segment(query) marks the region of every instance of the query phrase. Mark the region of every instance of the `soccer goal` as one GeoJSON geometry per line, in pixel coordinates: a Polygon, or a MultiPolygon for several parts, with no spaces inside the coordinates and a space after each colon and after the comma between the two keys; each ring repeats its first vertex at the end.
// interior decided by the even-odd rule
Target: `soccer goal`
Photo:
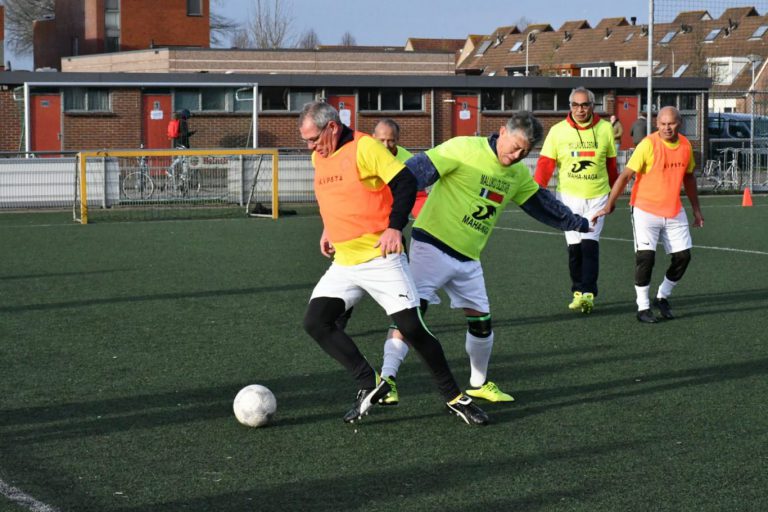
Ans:
{"type": "Polygon", "coordinates": [[[79,153],[75,178],[73,216],[74,220],[83,224],[96,220],[151,220],[232,216],[246,215],[278,219],[278,153],[276,149],[170,150],[141,150],[95,151],[79,153]]]}

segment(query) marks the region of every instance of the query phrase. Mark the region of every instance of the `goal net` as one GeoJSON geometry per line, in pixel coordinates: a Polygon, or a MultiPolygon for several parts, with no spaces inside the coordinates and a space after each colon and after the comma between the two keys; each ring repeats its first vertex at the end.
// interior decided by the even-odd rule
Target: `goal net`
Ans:
{"type": "Polygon", "coordinates": [[[82,224],[102,220],[152,220],[251,215],[276,219],[278,215],[278,152],[274,149],[226,149],[222,150],[136,150],[79,152],[75,181],[73,218],[82,224]]]}

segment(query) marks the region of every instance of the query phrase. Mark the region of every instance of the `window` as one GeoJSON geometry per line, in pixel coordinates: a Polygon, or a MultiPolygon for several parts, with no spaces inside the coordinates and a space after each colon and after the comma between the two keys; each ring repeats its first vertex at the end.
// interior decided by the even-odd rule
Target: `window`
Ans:
{"type": "Polygon", "coordinates": [[[714,41],[720,33],[722,29],[721,28],[717,28],[710,31],[706,37],[704,38],[704,42],[710,43],[714,41]]]}
{"type": "MultiPolygon", "coordinates": [[[[235,89],[227,88],[208,87],[197,89],[177,89],[173,91],[173,107],[174,111],[186,109],[192,112],[252,112],[252,101],[235,101],[235,89]]],[[[282,105],[285,100],[281,88],[264,88],[260,90],[264,97],[264,89],[276,89],[279,91],[271,99],[282,105]]],[[[245,91],[241,89],[237,96],[243,99],[250,99],[252,95],[250,90],[245,91]]],[[[269,110],[287,110],[276,106],[269,110]]]]}
{"type": "Polygon", "coordinates": [[[525,109],[525,90],[519,89],[485,89],[481,91],[481,107],[483,111],[517,111],[525,109]]]}
{"type": "Polygon", "coordinates": [[[288,97],[289,101],[288,106],[290,111],[295,112],[299,112],[303,108],[306,103],[309,103],[315,100],[315,93],[314,89],[307,89],[303,90],[291,89],[288,97]]]}
{"type": "Polygon", "coordinates": [[[361,111],[423,111],[423,95],[421,89],[379,88],[362,88],[358,90],[358,106],[361,111]]]}
{"type": "Polygon", "coordinates": [[[654,70],[654,75],[660,75],[664,73],[668,66],[667,64],[659,64],[654,70]]]}
{"type": "Polygon", "coordinates": [[[634,32],[631,32],[625,37],[624,42],[625,43],[626,43],[632,40],[634,35],[634,32]]]}
{"type": "Polygon", "coordinates": [[[202,0],[187,0],[187,16],[202,16],[202,0]]]}
{"type": "Polygon", "coordinates": [[[385,88],[380,90],[380,104],[381,110],[391,111],[396,110],[400,110],[400,90],[392,88],[385,88]]]}
{"type": "Polygon", "coordinates": [[[64,92],[64,111],[98,112],[110,112],[110,97],[108,89],[90,88],[67,88],[64,92]]]}
{"type": "Polygon", "coordinates": [[[315,100],[315,89],[288,88],[282,87],[264,87],[260,89],[261,103],[261,111],[284,111],[297,112],[301,110],[305,104],[315,100]]]}
{"type": "Polygon", "coordinates": [[[422,110],[422,91],[419,89],[403,89],[402,96],[403,97],[402,104],[402,109],[409,111],[418,111],[422,110]]]}
{"type": "Polygon", "coordinates": [[[730,83],[729,72],[729,66],[727,62],[709,62],[708,65],[709,71],[709,75],[712,79],[714,84],[721,85],[725,85],[730,83]]]}
{"type": "Polygon", "coordinates": [[[755,39],[761,39],[768,29],[768,25],[760,25],[762,26],[758,27],[750,37],[750,39],[754,40],[755,39]]]}
{"type": "Polygon", "coordinates": [[[682,93],[678,95],[679,99],[679,110],[690,110],[694,111],[697,110],[697,95],[690,93],[682,93]]]}
{"type": "Polygon", "coordinates": [[[559,111],[570,111],[570,104],[569,100],[570,92],[569,90],[561,90],[556,92],[556,109],[559,111]]]}
{"type": "Polygon", "coordinates": [[[502,107],[503,91],[500,89],[493,89],[487,90],[487,89],[482,91],[481,96],[481,101],[482,111],[501,111],[502,107]]]}
{"type": "Polygon", "coordinates": [[[538,111],[544,110],[549,111],[555,111],[555,94],[550,90],[535,90],[533,93],[533,110],[538,111]]]}
{"type": "Polygon", "coordinates": [[[522,41],[518,41],[514,43],[514,45],[510,48],[510,52],[516,52],[520,51],[523,44],[523,42],[522,41]]]}
{"type": "Polygon", "coordinates": [[[105,32],[104,47],[104,52],[116,52],[120,50],[120,19],[119,0],[105,0],[105,24],[104,28],[105,32]]]}
{"type": "Polygon", "coordinates": [[[617,77],[637,77],[637,66],[631,66],[629,67],[617,67],[617,77]]]}
{"type": "Polygon", "coordinates": [[[670,43],[673,38],[675,37],[676,33],[676,31],[670,31],[672,32],[667,32],[665,35],[658,43],[662,45],[670,43]]]}
{"type": "Polygon", "coordinates": [[[525,91],[518,89],[505,89],[503,97],[504,105],[504,109],[513,111],[524,110],[525,108],[525,91]]]}
{"type": "Polygon", "coordinates": [[[687,69],[688,69],[689,65],[690,64],[686,63],[678,67],[678,69],[673,73],[673,77],[677,78],[682,76],[687,69]]]}
{"type": "Polygon", "coordinates": [[[476,56],[482,56],[488,48],[490,46],[491,42],[489,39],[488,41],[484,41],[478,49],[475,55],[476,56]]]}
{"type": "Polygon", "coordinates": [[[227,99],[226,90],[214,88],[206,88],[201,90],[201,100],[200,102],[202,111],[227,111],[227,99]]]}

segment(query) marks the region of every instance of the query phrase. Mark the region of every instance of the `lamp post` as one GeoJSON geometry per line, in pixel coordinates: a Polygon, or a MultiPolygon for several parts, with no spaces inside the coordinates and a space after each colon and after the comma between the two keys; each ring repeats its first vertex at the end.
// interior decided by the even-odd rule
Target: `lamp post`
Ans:
{"type": "Polygon", "coordinates": [[[751,83],[748,97],[751,97],[750,108],[750,191],[752,187],[754,168],[754,120],[755,98],[755,70],[756,64],[762,60],[760,56],[755,54],[750,54],[746,56],[751,64],[751,83]]]}
{"type": "Polygon", "coordinates": [[[529,76],[529,46],[531,42],[535,41],[535,31],[532,31],[527,34],[526,39],[526,48],[525,71],[525,76],[529,76]]]}

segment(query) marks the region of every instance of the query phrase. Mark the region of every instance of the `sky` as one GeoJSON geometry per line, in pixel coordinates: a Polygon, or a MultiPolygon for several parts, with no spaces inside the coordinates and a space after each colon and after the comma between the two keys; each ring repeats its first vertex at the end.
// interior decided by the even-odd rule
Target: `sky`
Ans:
{"type": "MultiPolygon", "coordinates": [[[[304,0],[282,0],[292,6],[294,32],[298,34],[311,28],[318,34],[321,44],[338,44],[345,32],[349,31],[355,38],[358,45],[404,45],[408,37],[465,39],[468,34],[490,34],[497,26],[513,25],[523,17],[533,23],[549,23],[555,29],[568,20],[587,19],[592,27],[605,17],[638,17],[638,23],[646,23],[648,18],[648,0],[527,0],[304,0]]],[[[211,0],[212,9],[236,21],[245,21],[253,0],[211,0]]]]}
{"type": "MultiPolygon", "coordinates": [[[[648,23],[648,0],[396,0],[279,0],[287,4],[293,18],[292,31],[296,37],[311,27],[318,34],[321,44],[339,44],[344,33],[348,31],[353,35],[358,45],[404,45],[408,37],[465,39],[469,34],[490,34],[496,27],[515,24],[523,18],[532,23],[548,23],[557,30],[564,21],[586,19],[593,27],[606,17],[636,17],[639,24],[648,23]]],[[[256,0],[210,0],[211,10],[239,22],[247,21],[256,0]]],[[[724,0],[657,0],[657,21],[660,17],[659,9],[692,10],[715,5],[718,12],[731,2],[724,0]]],[[[11,61],[15,69],[31,69],[31,56],[17,56],[6,49],[6,59],[11,61]]],[[[765,0],[745,1],[732,2],[740,5],[765,4],[765,0]]]]}

